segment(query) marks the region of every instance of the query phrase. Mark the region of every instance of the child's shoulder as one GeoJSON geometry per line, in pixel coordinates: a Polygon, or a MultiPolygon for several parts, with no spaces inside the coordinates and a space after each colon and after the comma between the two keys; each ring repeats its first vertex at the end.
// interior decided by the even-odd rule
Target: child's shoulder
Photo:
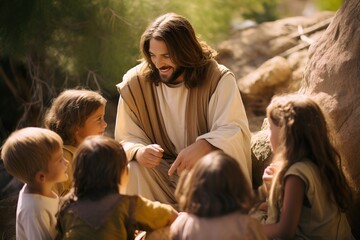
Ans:
{"type": "Polygon", "coordinates": [[[315,169],[315,171],[319,168],[310,160],[305,158],[301,161],[295,163],[290,166],[287,172],[299,172],[314,171],[315,169]]]}
{"type": "Polygon", "coordinates": [[[18,213],[22,213],[20,212],[31,214],[29,213],[33,213],[36,215],[44,211],[56,214],[59,206],[59,199],[58,197],[52,198],[38,194],[24,192],[24,187],[20,192],[18,201],[17,210],[18,213]]]}
{"type": "Polygon", "coordinates": [[[44,202],[53,202],[57,203],[59,202],[59,198],[53,191],[54,197],[50,197],[43,195],[39,193],[30,193],[27,189],[27,184],[25,184],[19,193],[19,199],[22,199],[22,201],[37,202],[43,203],[44,202]]]}
{"type": "Polygon", "coordinates": [[[304,181],[307,186],[311,182],[318,181],[320,176],[319,172],[319,168],[311,161],[307,159],[302,160],[304,161],[297,162],[290,166],[288,170],[286,172],[284,176],[285,177],[291,175],[293,175],[299,177],[304,181]]]}

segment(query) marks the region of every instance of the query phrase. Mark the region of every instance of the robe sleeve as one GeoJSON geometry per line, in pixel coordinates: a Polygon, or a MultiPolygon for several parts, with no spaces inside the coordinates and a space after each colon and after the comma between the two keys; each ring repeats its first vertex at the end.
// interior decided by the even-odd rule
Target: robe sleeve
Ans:
{"type": "Polygon", "coordinates": [[[131,116],[131,112],[129,108],[124,101],[120,95],[117,110],[117,111],[114,136],[116,140],[120,142],[123,146],[124,150],[125,150],[128,161],[133,160],[137,150],[141,147],[151,144],[150,140],[149,140],[144,132],[134,120],[131,116]]]}
{"type": "Polygon", "coordinates": [[[208,123],[211,131],[198,137],[197,140],[204,139],[214,146],[222,150],[237,160],[249,182],[251,185],[251,172],[252,170],[250,144],[251,134],[248,126],[248,122],[244,106],[241,97],[240,92],[233,75],[229,73],[223,76],[210,100],[209,107],[209,114],[208,123]]]}

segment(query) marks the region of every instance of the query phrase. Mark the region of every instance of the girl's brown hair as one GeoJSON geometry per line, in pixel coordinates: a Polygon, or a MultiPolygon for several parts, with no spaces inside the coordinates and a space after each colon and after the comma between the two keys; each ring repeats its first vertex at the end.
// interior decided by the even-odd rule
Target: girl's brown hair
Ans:
{"type": "Polygon", "coordinates": [[[127,163],[126,155],[122,146],[120,143],[108,137],[95,135],[97,136],[88,136],[80,145],[74,157],[73,165],[74,173],[73,184],[74,182],[74,194],[78,199],[87,198],[94,200],[99,199],[108,194],[113,193],[118,193],[121,176],[126,169],[127,163]]]}
{"type": "MultiPolygon", "coordinates": [[[[340,209],[345,210],[349,207],[352,197],[351,190],[342,171],[341,164],[341,158],[332,143],[327,121],[324,114],[317,103],[308,96],[300,94],[288,94],[274,97],[267,109],[267,117],[272,123],[280,128],[279,145],[274,156],[274,162],[279,160],[283,162],[281,169],[276,177],[276,183],[280,190],[280,201],[282,200],[284,192],[283,177],[286,172],[292,164],[302,161],[306,159],[313,162],[319,169],[321,179],[330,199],[334,199],[340,209]]],[[[278,201],[274,198],[273,201],[278,201]]]]}
{"type": "Polygon", "coordinates": [[[192,26],[187,19],[174,13],[168,13],[158,17],[153,23],[151,23],[143,34],[140,41],[140,47],[144,60],[148,63],[148,68],[145,74],[146,76],[157,84],[160,78],[158,71],[153,63],[152,63],[149,51],[150,41],[152,38],[164,41],[168,49],[171,60],[179,67],[184,69],[184,73],[185,85],[190,88],[200,85],[205,79],[206,71],[211,59],[212,59],[216,56],[216,52],[204,42],[198,39],[192,26]]]}
{"type": "Polygon", "coordinates": [[[194,214],[200,217],[214,217],[224,215],[236,211],[240,211],[244,213],[248,213],[253,201],[252,191],[250,185],[236,160],[219,150],[211,153],[200,159],[189,172],[181,175],[175,194],[178,200],[180,209],[183,211],[194,214]]]}
{"type": "Polygon", "coordinates": [[[50,108],[47,112],[45,117],[44,122],[45,127],[49,129],[54,131],[60,135],[66,145],[75,145],[75,133],[77,128],[83,126],[87,118],[101,106],[106,106],[106,99],[98,93],[94,91],[83,89],[70,89],[62,92],[53,102],[50,108]]]}

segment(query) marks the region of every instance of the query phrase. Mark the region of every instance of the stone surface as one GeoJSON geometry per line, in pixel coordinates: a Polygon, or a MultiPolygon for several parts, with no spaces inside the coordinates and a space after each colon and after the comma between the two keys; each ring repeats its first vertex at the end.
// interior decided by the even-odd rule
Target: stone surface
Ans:
{"type": "Polygon", "coordinates": [[[219,62],[230,68],[234,73],[238,81],[249,120],[250,130],[253,132],[259,131],[261,127],[262,121],[265,116],[265,109],[274,94],[297,91],[300,87],[300,84],[308,58],[308,44],[302,40],[305,36],[312,41],[316,41],[324,31],[328,25],[334,14],[333,12],[321,12],[312,16],[306,17],[293,17],[281,19],[273,22],[267,22],[247,29],[234,31],[228,40],[222,42],[216,48],[219,54],[217,58],[219,62]],[[277,72],[284,72],[278,77],[277,72]]]}
{"type": "Polygon", "coordinates": [[[335,15],[334,19],[328,28],[319,40],[310,48],[310,58],[306,69],[301,91],[314,96],[329,115],[332,121],[336,140],[336,146],[342,156],[343,168],[347,176],[353,187],[355,195],[355,202],[348,214],[353,229],[357,238],[360,238],[360,165],[358,161],[360,154],[360,136],[359,132],[360,126],[360,97],[359,99],[360,84],[360,2],[356,0],[347,0],[335,15]]]}

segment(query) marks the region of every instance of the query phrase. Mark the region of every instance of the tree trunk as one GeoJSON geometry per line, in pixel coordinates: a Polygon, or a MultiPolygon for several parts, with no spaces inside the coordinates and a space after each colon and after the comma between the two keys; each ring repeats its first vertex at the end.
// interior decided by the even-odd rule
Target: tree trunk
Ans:
{"type": "Polygon", "coordinates": [[[360,69],[360,2],[357,0],[345,0],[342,6],[337,12],[332,22],[322,36],[309,50],[310,57],[305,72],[301,91],[314,96],[320,103],[331,119],[336,140],[336,146],[342,157],[343,167],[348,179],[354,190],[355,200],[354,204],[348,213],[349,220],[355,237],[360,240],[360,165],[359,161],[360,155],[360,69]]]}

